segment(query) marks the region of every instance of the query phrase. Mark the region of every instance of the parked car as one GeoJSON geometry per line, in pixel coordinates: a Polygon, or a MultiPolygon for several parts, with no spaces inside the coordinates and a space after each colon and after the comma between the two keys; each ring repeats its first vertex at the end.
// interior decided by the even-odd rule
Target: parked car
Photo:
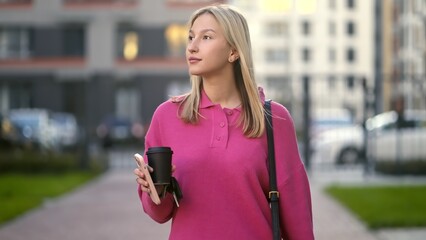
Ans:
{"type": "Polygon", "coordinates": [[[11,109],[8,114],[11,121],[13,123],[19,128],[20,133],[23,137],[23,141],[36,147],[42,149],[50,149],[55,150],[58,146],[57,129],[52,120],[49,111],[45,109],[11,109]]]}
{"type": "MultiPolygon", "coordinates": [[[[368,140],[368,156],[377,161],[389,160],[394,161],[398,158],[405,161],[412,160],[426,159],[426,148],[423,146],[426,141],[426,112],[421,111],[405,110],[405,121],[400,128],[397,128],[398,114],[393,111],[381,113],[367,120],[366,124],[368,140]]],[[[332,162],[338,164],[358,163],[365,160],[361,158],[364,150],[364,131],[362,125],[352,125],[354,126],[327,130],[312,139],[312,151],[313,162],[332,162]]]]}
{"type": "Polygon", "coordinates": [[[366,126],[369,131],[369,141],[368,154],[378,161],[395,161],[399,160],[403,161],[416,160],[426,160],[426,111],[406,111],[404,116],[405,120],[398,125],[398,116],[396,112],[390,112],[381,114],[374,118],[370,119],[366,122],[366,126]]]}
{"type": "Polygon", "coordinates": [[[121,144],[142,143],[145,135],[145,130],[142,123],[139,121],[132,121],[127,118],[110,116],[104,119],[99,125],[96,130],[97,137],[101,140],[103,147],[107,148],[117,144],[121,144]]]}
{"type": "Polygon", "coordinates": [[[316,135],[311,141],[312,153],[312,162],[319,163],[323,163],[330,162],[338,164],[358,163],[363,150],[363,141],[364,137],[362,125],[351,125],[353,126],[344,127],[336,129],[332,129],[325,131],[320,134],[316,135]]]}
{"type": "Polygon", "coordinates": [[[67,148],[75,146],[78,142],[80,135],[79,133],[80,131],[77,121],[74,115],[70,113],[62,112],[55,112],[51,114],[51,117],[55,125],[56,125],[57,131],[58,136],[57,137],[61,148],[67,148]]]}

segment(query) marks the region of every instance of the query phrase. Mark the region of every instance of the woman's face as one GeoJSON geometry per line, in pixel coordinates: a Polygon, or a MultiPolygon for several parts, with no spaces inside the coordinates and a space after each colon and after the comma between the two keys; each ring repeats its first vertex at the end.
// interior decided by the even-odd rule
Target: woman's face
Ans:
{"type": "Polygon", "coordinates": [[[226,40],[222,29],[212,14],[202,14],[194,21],[192,26],[189,31],[188,41],[186,55],[190,74],[206,77],[218,74],[227,66],[231,64],[228,59],[233,53],[232,49],[226,40]]]}

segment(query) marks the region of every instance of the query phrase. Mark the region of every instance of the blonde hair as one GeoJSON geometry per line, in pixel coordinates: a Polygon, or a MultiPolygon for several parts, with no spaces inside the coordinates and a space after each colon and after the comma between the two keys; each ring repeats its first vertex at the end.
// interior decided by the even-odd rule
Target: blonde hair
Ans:
{"type": "MultiPolygon", "coordinates": [[[[234,64],[234,75],[236,80],[236,84],[242,101],[242,114],[238,124],[242,123],[244,135],[251,138],[260,137],[263,133],[265,128],[263,112],[263,106],[258,93],[257,85],[254,78],[253,63],[250,38],[248,26],[244,16],[235,9],[227,5],[214,5],[202,8],[194,12],[188,23],[190,29],[198,17],[204,14],[209,14],[213,15],[223,29],[225,37],[230,46],[238,52],[239,58],[234,64]]],[[[200,116],[198,111],[200,100],[202,85],[202,77],[193,75],[190,78],[192,86],[190,92],[184,95],[181,102],[181,107],[179,115],[184,122],[196,124],[200,116]]]]}

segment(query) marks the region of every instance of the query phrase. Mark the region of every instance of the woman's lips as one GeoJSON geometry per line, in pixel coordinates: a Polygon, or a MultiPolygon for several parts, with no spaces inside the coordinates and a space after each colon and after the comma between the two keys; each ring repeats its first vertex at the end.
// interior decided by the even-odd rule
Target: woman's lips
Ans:
{"type": "Polygon", "coordinates": [[[189,63],[195,63],[201,61],[201,59],[194,57],[189,57],[188,60],[189,63]]]}

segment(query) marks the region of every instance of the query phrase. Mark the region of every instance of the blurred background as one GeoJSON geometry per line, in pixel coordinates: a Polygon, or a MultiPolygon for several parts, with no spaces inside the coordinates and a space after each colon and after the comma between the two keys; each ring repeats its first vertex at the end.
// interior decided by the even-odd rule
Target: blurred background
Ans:
{"type": "MultiPolygon", "coordinates": [[[[313,162],[354,162],[366,159],[365,139],[382,128],[396,130],[388,133],[388,143],[376,142],[389,146],[398,142],[395,132],[401,128],[425,125],[426,93],[425,73],[426,63],[426,3],[421,0],[380,0],[374,1],[352,0],[277,0],[247,1],[243,0],[217,1],[166,0],[162,1],[116,0],[1,0],[0,6],[0,110],[2,118],[10,120],[11,127],[16,128],[15,136],[9,136],[17,144],[31,144],[38,147],[58,150],[80,144],[96,149],[108,148],[120,142],[133,143],[140,147],[156,106],[170,96],[182,93],[189,89],[188,75],[184,57],[187,31],[185,27],[189,14],[196,8],[213,3],[230,3],[240,8],[246,15],[250,25],[257,81],[265,88],[268,97],[285,105],[294,117],[301,147],[301,151],[308,168],[313,162]],[[368,118],[385,112],[389,113],[388,119],[367,128],[365,123],[368,118]],[[395,124],[405,117],[405,110],[417,110],[408,116],[409,124],[395,124]],[[331,150],[325,143],[336,143],[342,145],[331,150]],[[345,128],[326,134],[321,133],[337,127],[345,128]]],[[[380,158],[405,158],[404,152],[395,151],[392,156],[380,156],[380,158]]],[[[424,135],[416,135],[417,142],[425,139],[424,135]]],[[[2,141],[12,133],[2,133],[2,141]]],[[[370,154],[376,159],[376,146],[370,154]]],[[[412,157],[418,158],[426,156],[424,152],[412,157]]]]}
{"type": "Polygon", "coordinates": [[[426,2],[422,0],[234,0],[225,1],[198,0],[0,0],[0,89],[1,151],[5,153],[12,149],[27,149],[43,153],[78,153],[78,167],[87,167],[92,156],[127,156],[136,150],[142,151],[144,137],[152,115],[157,106],[171,96],[186,92],[190,88],[186,63],[184,59],[187,35],[186,22],[196,8],[215,3],[229,3],[241,9],[247,18],[251,32],[256,80],[265,90],[267,97],[279,102],[289,109],[294,119],[302,157],[308,170],[326,172],[332,169],[357,169],[365,173],[408,174],[425,175],[426,168],[426,2]]]}

